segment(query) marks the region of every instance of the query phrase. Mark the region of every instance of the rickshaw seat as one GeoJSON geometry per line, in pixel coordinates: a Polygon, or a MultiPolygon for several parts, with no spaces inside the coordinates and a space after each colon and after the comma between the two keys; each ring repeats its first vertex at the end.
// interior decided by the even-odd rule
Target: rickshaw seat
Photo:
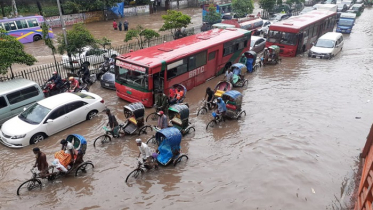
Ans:
{"type": "Polygon", "coordinates": [[[172,123],[177,125],[182,126],[182,122],[180,118],[174,117],[171,121],[172,123]]]}
{"type": "Polygon", "coordinates": [[[217,90],[214,95],[216,97],[220,97],[226,92],[222,90],[221,90],[217,90]]]}
{"type": "Polygon", "coordinates": [[[236,102],[234,101],[227,101],[227,104],[236,105],[236,102]]]}
{"type": "Polygon", "coordinates": [[[234,110],[238,109],[237,108],[236,106],[228,103],[229,104],[226,104],[227,109],[234,110]]]}
{"type": "Polygon", "coordinates": [[[135,117],[130,117],[128,120],[134,124],[137,125],[137,119],[136,121],[135,117]]]}
{"type": "Polygon", "coordinates": [[[124,128],[125,133],[132,134],[137,130],[137,125],[132,123],[127,123],[127,124],[124,128]]]}

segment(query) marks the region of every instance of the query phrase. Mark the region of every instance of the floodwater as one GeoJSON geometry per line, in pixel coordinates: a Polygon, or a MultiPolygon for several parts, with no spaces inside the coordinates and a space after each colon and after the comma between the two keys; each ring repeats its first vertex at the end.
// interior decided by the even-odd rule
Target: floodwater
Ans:
{"type": "MultiPolygon", "coordinates": [[[[43,189],[20,197],[16,196],[17,187],[31,176],[29,171],[34,161],[31,145],[22,149],[10,149],[0,145],[0,155],[3,159],[0,163],[0,209],[18,209],[22,208],[39,209],[64,209],[68,208],[85,209],[259,209],[293,210],[338,209],[348,209],[351,190],[348,189],[354,179],[353,175],[357,169],[359,152],[364,145],[373,117],[372,107],[373,99],[372,91],[373,29],[371,22],[373,15],[372,9],[368,8],[357,21],[351,35],[344,35],[345,43],[342,52],[331,60],[310,59],[306,56],[299,56],[295,58],[284,58],[281,63],[275,66],[267,66],[248,76],[249,88],[239,89],[244,95],[243,108],[247,112],[247,116],[238,121],[234,120],[227,121],[219,127],[205,132],[205,126],[210,119],[209,115],[196,117],[196,112],[206,87],[213,87],[221,77],[213,79],[198,87],[188,91],[186,100],[190,105],[191,112],[190,121],[196,126],[196,132],[183,138],[182,143],[182,151],[189,154],[189,160],[177,166],[162,167],[157,171],[150,171],[141,179],[125,184],[125,178],[136,166],[136,159],[138,152],[135,142],[136,136],[128,136],[114,140],[104,148],[95,149],[92,145],[95,138],[104,133],[102,127],[107,121],[107,117],[102,113],[91,121],[84,122],[57,134],[38,144],[51,163],[54,153],[60,149],[59,141],[71,133],[81,134],[89,141],[85,160],[92,160],[95,165],[93,172],[81,177],[67,176],[52,182],[43,181],[43,189]]],[[[113,91],[101,89],[97,83],[90,89],[104,98],[108,107],[112,109],[119,120],[124,122],[123,105],[128,104],[117,97],[113,91]]],[[[146,140],[150,135],[142,135],[141,139],[146,140]]],[[[147,108],[147,113],[153,111],[147,108]]]]}

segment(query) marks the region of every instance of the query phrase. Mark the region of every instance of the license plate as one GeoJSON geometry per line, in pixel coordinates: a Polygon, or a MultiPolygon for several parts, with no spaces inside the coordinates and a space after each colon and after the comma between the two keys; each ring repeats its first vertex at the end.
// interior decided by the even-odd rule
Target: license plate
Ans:
{"type": "Polygon", "coordinates": [[[111,86],[109,84],[105,83],[105,86],[111,86]]]}

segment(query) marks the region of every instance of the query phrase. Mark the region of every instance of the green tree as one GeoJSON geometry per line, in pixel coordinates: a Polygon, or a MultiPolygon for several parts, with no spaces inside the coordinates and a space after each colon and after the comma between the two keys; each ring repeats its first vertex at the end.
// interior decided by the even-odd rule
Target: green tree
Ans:
{"type": "Polygon", "coordinates": [[[42,37],[44,41],[46,46],[51,49],[52,54],[54,59],[55,65],[57,70],[59,70],[58,65],[56,60],[55,55],[57,51],[54,45],[53,41],[49,36],[49,26],[44,22],[42,25],[42,37]]]}
{"type": "Polygon", "coordinates": [[[260,6],[261,4],[262,9],[269,11],[273,9],[276,4],[276,0],[259,0],[260,6]]]}
{"type": "Polygon", "coordinates": [[[103,39],[99,39],[98,38],[97,43],[105,49],[106,49],[106,46],[109,46],[111,49],[111,40],[110,40],[106,37],[101,38],[103,39]]]}
{"type": "Polygon", "coordinates": [[[169,30],[173,36],[174,36],[177,29],[181,29],[182,27],[186,28],[191,22],[191,17],[178,11],[172,10],[168,10],[167,13],[167,15],[162,15],[162,19],[164,20],[164,24],[163,25],[160,29],[159,31],[165,31],[169,30]]]}
{"type": "Polygon", "coordinates": [[[83,51],[85,47],[92,47],[96,48],[97,46],[96,45],[97,41],[89,31],[85,27],[82,23],[77,23],[79,24],[74,24],[72,29],[67,31],[66,34],[68,46],[65,43],[63,34],[59,34],[57,40],[58,44],[58,48],[57,49],[60,54],[64,54],[66,52],[69,54],[78,54],[80,58],[80,56],[83,51]]]}
{"type": "Polygon", "coordinates": [[[244,17],[248,14],[250,14],[252,13],[254,9],[254,5],[252,0],[232,0],[232,12],[236,14],[238,18],[239,17],[244,17]]]}
{"type": "Polygon", "coordinates": [[[130,29],[126,34],[126,36],[124,42],[127,42],[133,39],[134,38],[136,38],[140,49],[143,49],[144,45],[144,43],[148,43],[148,46],[150,41],[153,38],[161,36],[158,33],[151,29],[146,29],[144,28],[140,25],[139,25],[134,29],[130,29]]]}
{"type": "Polygon", "coordinates": [[[9,68],[13,79],[14,75],[11,67],[12,67],[13,64],[20,64],[33,65],[37,60],[31,55],[24,52],[24,45],[18,41],[15,37],[8,35],[5,30],[1,29],[0,30],[0,73],[2,74],[6,74],[8,70],[9,68]]]}
{"type": "Polygon", "coordinates": [[[210,24],[210,25],[221,22],[221,15],[220,13],[216,11],[216,7],[212,4],[210,4],[208,8],[208,12],[207,12],[205,17],[204,18],[205,20],[204,21],[210,24]]]}

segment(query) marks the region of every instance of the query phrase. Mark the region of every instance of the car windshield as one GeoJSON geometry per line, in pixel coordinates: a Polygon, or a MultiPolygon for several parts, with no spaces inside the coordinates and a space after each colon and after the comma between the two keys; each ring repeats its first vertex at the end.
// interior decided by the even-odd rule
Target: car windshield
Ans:
{"type": "Polygon", "coordinates": [[[342,9],[344,5],[345,4],[339,4],[337,5],[338,9],[342,9]]]}
{"type": "Polygon", "coordinates": [[[359,7],[353,7],[352,10],[357,11],[359,11],[359,7]]]}
{"type": "Polygon", "coordinates": [[[319,39],[316,44],[315,46],[317,47],[326,48],[334,48],[334,46],[335,42],[331,40],[321,39],[319,39]]]}
{"type": "Polygon", "coordinates": [[[354,20],[346,19],[340,19],[338,23],[338,25],[343,26],[352,26],[354,22],[354,20]]]}
{"type": "Polygon", "coordinates": [[[273,43],[279,43],[287,45],[295,45],[297,41],[297,38],[295,33],[291,33],[278,31],[270,31],[268,37],[267,41],[273,43]]]}
{"type": "Polygon", "coordinates": [[[80,92],[78,92],[74,93],[74,94],[82,98],[89,99],[95,99],[95,98],[91,96],[80,92]]]}
{"type": "MultiPolygon", "coordinates": [[[[147,90],[148,88],[148,78],[145,72],[144,72],[140,70],[139,71],[127,69],[125,68],[119,67],[118,73],[116,73],[116,78],[119,82],[124,84],[125,85],[129,85],[135,87],[143,88],[147,90]]],[[[140,69],[144,69],[142,66],[140,69]]]]}
{"type": "Polygon", "coordinates": [[[51,110],[37,103],[34,104],[23,112],[18,116],[19,118],[20,119],[28,123],[33,124],[39,124],[51,110]]]}

